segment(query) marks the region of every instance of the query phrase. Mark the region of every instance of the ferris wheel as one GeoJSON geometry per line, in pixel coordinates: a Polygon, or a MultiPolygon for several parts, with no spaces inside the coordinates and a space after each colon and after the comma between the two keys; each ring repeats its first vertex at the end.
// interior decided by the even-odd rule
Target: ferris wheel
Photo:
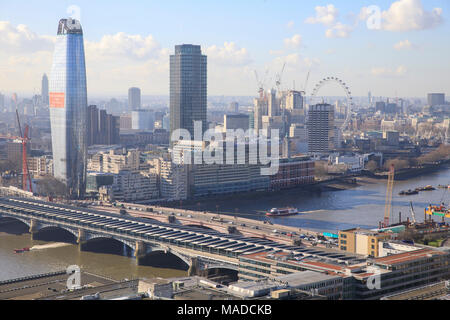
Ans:
{"type": "Polygon", "coordinates": [[[319,91],[322,87],[330,83],[334,83],[339,85],[344,91],[346,95],[347,101],[345,111],[345,120],[341,127],[340,128],[341,132],[345,130],[347,127],[350,121],[351,115],[354,108],[353,98],[351,94],[351,92],[347,84],[342,80],[336,77],[328,77],[323,79],[315,86],[311,95],[312,99],[316,98],[319,91]]]}

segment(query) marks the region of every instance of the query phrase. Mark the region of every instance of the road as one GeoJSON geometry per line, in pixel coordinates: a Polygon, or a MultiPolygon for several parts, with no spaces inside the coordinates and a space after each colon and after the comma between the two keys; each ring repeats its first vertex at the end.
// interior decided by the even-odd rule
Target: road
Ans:
{"type": "MultiPolygon", "coordinates": [[[[228,227],[235,227],[240,234],[249,237],[263,238],[286,244],[292,244],[294,239],[298,239],[299,235],[303,234],[309,236],[316,237],[320,234],[313,231],[292,227],[267,223],[260,221],[238,217],[232,217],[228,215],[222,215],[209,212],[203,212],[154,206],[148,206],[124,203],[125,209],[129,215],[136,217],[149,218],[164,222],[168,222],[169,216],[175,216],[176,222],[186,225],[197,225],[200,227],[210,228],[221,232],[228,233],[228,227]],[[151,208],[154,212],[148,212],[147,208],[151,208]]],[[[122,203],[117,203],[117,207],[104,205],[90,205],[89,207],[96,210],[120,214],[122,203]]],[[[309,246],[313,245],[311,241],[302,240],[303,244],[309,246]]]]}

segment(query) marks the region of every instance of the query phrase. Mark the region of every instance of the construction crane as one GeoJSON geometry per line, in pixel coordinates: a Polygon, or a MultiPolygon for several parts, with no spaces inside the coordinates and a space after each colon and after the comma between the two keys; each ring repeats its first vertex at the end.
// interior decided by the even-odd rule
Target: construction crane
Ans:
{"type": "Polygon", "coordinates": [[[284,63],[282,69],[280,73],[276,74],[276,80],[275,82],[277,89],[278,92],[281,93],[281,89],[280,89],[282,81],[282,77],[286,66],[286,63],[284,63]]]}
{"type": "Polygon", "coordinates": [[[26,191],[33,192],[31,177],[29,171],[27,159],[28,159],[27,154],[27,147],[30,140],[29,135],[29,126],[26,124],[24,133],[22,133],[22,130],[17,109],[16,110],[16,114],[20,136],[19,137],[13,136],[8,136],[0,135],[0,138],[12,140],[17,140],[21,142],[22,146],[22,189],[26,191]]]}
{"type": "Polygon", "coordinates": [[[303,89],[302,91],[304,95],[306,95],[306,91],[308,82],[310,77],[310,74],[311,70],[309,70],[307,74],[307,76],[304,84],[303,89]]]}
{"type": "Polygon", "coordinates": [[[395,168],[394,164],[392,164],[388,175],[388,179],[386,196],[385,211],[383,225],[384,229],[390,225],[390,217],[392,205],[392,200],[394,183],[395,173],[395,168]]]}
{"type": "Polygon", "coordinates": [[[268,73],[269,73],[269,70],[267,68],[265,75],[263,79],[260,79],[256,70],[254,71],[258,87],[258,93],[260,94],[260,98],[263,98],[264,93],[264,89],[268,73]]]}

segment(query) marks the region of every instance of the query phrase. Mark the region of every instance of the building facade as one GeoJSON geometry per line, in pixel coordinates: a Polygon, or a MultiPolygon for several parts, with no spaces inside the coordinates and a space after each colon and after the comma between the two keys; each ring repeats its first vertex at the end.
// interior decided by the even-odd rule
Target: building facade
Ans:
{"type": "Polygon", "coordinates": [[[307,125],[308,131],[308,152],[313,153],[327,153],[334,149],[334,137],[335,133],[334,128],[334,106],[327,104],[317,104],[310,107],[308,114],[308,121],[307,125]]]}
{"type": "Polygon", "coordinates": [[[83,198],[86,186],[86,172],[87,150],[86,127],[87,91],[83,31],[79,21],[70,18],[60,20],[55,47],[49,89],[49,99],[54,167],[54,176],[68,186],[69,196],[73,198],[83,198]]]}
{"type": "Polygon", "coordinates": [[[202,54],[200,46],[196,45],[184,44],[175,47],[175,54],[170,56],[170,130],[171,136],[176,129],[187,129],[191,135],[192,139],[194,138],[194,121],[202,121],[202,133],[207,130],[207,57],[202,54]]]}
{"type": "Polygon", "coordinates": [[[49,103],[49,83],[48,78],[46,74],[44,74],[42,79],[41,92],[42,102],[44,105],[48,105],[49,103]]]}
{"type": "Polygon", "coordinates": [[[141,109],[141,91],[139,88],[133,87],[129,89],[128,94],[128,104],[130,111],[133,111],[141,109]]]}

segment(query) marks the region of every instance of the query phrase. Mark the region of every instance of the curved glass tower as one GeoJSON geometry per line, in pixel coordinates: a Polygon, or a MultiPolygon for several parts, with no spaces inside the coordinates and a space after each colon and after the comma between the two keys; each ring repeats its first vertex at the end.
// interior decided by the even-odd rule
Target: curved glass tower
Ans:
{"type": "Polygon", "coordinates": [[[87,159],[86,130],[87,92],[85,60],[83,37],[83,33],[80,22],[71,18],[60,20],[58,30],[49,85],[49,99],[54,169],[54,176],[66,184],[68,188],[69,196],[74,199],[79,199],[84,196],[86,184],[86,163],[87,159]]]}

